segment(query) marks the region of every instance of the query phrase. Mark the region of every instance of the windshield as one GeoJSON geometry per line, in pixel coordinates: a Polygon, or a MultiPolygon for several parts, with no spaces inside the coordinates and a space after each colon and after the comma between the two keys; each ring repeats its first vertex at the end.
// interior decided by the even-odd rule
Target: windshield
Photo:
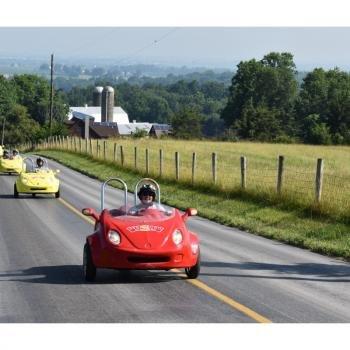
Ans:
{"type": "Polygon", "coordinates": [[[174,215],[174,210],[171,208],[166,208],[163,206],[159,204],[153,204],[153,205],[149,207],[145,207],[141,204],[138,205],[129,209],[128,214],[128,215],[147,218],[148,219],[161,219],[169,217],[174,215]]]}
{"type": "Polygon", "coordinates": [[[26,167],[26,172],[32,172],[30,173],[41,171],[48,171],[49,169],[47,163],[48,162],[44,162],[43,166],[39,168],[34,160],[30,158],[26,158],[28,159],[25,159],[26,167]]]}

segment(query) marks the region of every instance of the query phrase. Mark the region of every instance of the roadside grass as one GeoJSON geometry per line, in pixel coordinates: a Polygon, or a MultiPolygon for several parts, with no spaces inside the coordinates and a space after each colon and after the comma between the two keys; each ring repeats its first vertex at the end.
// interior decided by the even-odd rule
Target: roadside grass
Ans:
{"type": "MultiPolygon", "coordinates": [[[[180,209],[191,207],[197,208],[200,216],[232,227],[236,227],[249,232],[307,249],[319,253],[344,259],[350,262],[350,223],[347,218],[331,214],[327,215],[318,208],[308,204],[304,205],[272,196],[267,196],[262,193],[243,191],[239,189],[228,191],[218,191],[206,183],[193,186],[186,182],[177,182],[172,179],[153,176],[161,185],[162,202],[180,209]]],[[[41,150],[36,152],[57,161],[75,170],[102,181],[111,176],[117,176],[122,178],[126,181],[128,188],[132,191],[136,182],[145,175],[132,169],[123,167],[112,161],[106,161],[71,152],[41,150]]]]}
{"type": "Polygon", "coordinates": [[[154,177],[159,176],[160,169],[159,150],[163,151],[163,167],[162,179],[175,180],[175,152],[180,152],[179,161],[180,165],[178,182],[184,185],[192,185],[192,153],[196,153],[196,165],[194,182],[197,188],[201,188],[236,196],[241,192],[241,179],[240,158],[243,154],[247,159],[246,190],[244,196],[248,196],[260,201],[267,200],[272,203],[285,201],[287,206],[294,205],[298,207],[311,208],[313,213],[320,213],[343,221],[350,220],[350,146],[318,146],[295,144],[291,145],[245,142],[223,142],[164,139],[159,140],[150,138],[137,139],[125,138],[102,140],[90,140],[87,144],[84,140],[74,138],[64,140],[51,149],[56,148],[73,150],[90,151],[90,142],[93,157],[100,159],[104,158],[103,144],[106,140],[105,158],[120,165],[122,161],[121,146],[123,147],[123,166],[129,170],[140,170],[146,168],[146,149],[148,150],[149,166],[149,176],[154,177]],[[324,162],[324,168],[322,198],[320,205],[315,206],[315,183],[317,158],[322,158],[324,162]],[[282,197],[277,198],[276,192],[277,172],[277,160],[279,155],[285,156],[283,178],[282,197]],[[214,151],[217,155],[217,183],[213,185],[211,155],[214,151]],[[137,147],[137,166],[135,169],[135,147],[137,147]]]}

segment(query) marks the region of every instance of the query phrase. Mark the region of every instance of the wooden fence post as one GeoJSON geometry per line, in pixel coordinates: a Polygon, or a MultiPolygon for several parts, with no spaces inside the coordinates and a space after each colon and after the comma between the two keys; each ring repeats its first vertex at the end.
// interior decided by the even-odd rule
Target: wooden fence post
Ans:
{"type": "Polygon", "coordinates": [[[197,158],[196,156],[196,152],[193,152],[192,157],[192,185],[194,185],[195,179],[196,162],[197,158]]]}
{"type": "Polygon", "coordinates": [[[163,173],[163,151],[161,148],[159,151],[159,177],[162,177],[163,173]]]}
{"type": "Polygon", "coordinates": [[[107,142],[105,141],[103,141],[103,159],[106,160],[106,148],[107,144],[106,146],[107,142]]]}
{"type": "Polygon", "coordinates": [[[278,158],[278,166],[277,183],[277,191],[278,195],[280,195],[282,191],[283,180],[284,164],[284,156],[281,156],[281,154],[278,158]]]}
{"type": "Polygon", "coordinates": [[[134,168],[137,169],[137,146],[135,146],[134,149],[134,168]]]}
{"type": "Polygon", "coordinates": [[[92,141],[91,137],[90,139],[89,137],[89,152],[91,156],[93,156],[92,141]]]}
{"type": "Polygon", "coordinates": [[[179,165],[180,157],[179,152],[175,152],[175,169],[176,181],[178,181],[180,176],[180,172],[179,165]]]}
{"type": "Polygon", "coordinates": [[[120,153],[121,161],[121,165],[124,166],[124,152],[122,144],[120,147],[120,153]]]}
{"type": "Polygon", "coordinates": [[[77,146],[76,137],[74,137],[74,150],[76,154],[77,152],[77,146]]]}
{"type": "Polygon", "coordinates": [[[241,173],[241,185],[242,189],[246,189],[246,176],[247,162],[246,157],[242,156],[240,157],[241,173]]]}
{"type": "Polygon", "coordinates": [[[149,151],[147,147],[145,151],[146,168],[146,173],[148,176],[149,172],[149,151]]]}
{"type": "Polygon", "coordinates": [[[79,150],[80,154],[82,151],[82,147],[81,138],[79,138],[79,150]]]}
{"type": "Polygon", "coordinates": [[[317,203],[320,203],[321,199],[322,192],[323,176],[323,164],[324,166],[323,159],[318,158],[320,159],[317,159],[316,178],[315,190],[316,199],[317,203]]]}
{"type": "Polygon", "coordinates": [[[96,157],[99,158],[100,147],[99,144],[99,140],[97,140],[96,147],[96,157]]]}
{"type": "Polygon", "coordinates": [[[113,157],[113,161],[116,162],[117,158],[117,145],[118,144],[114,143],[113,157]]]}
{"type": "Polygon", "coordinates": [[[85,139],[85,152],[87,155],[88,151],[88,139],[85,139]]]}
{"type": "Polygon", "coordinates": [[[217,155],[216,153],[212,153],[212,175],[214,184],[218,183],[217,182],[217,155]]]}

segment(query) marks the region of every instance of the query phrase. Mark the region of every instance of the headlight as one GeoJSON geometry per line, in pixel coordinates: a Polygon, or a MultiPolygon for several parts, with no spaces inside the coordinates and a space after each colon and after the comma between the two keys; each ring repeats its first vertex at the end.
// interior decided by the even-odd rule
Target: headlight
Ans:
{"type": "Polygon", "coordinates": [[[182,233],[179,229],[177,229],[173,232],[172,236],[173,242],[177,245],[178,245],[182,242],[183,238],[182,233]]]}
{"type": "Polygon", "coordinates": [[[111,243],[115,245],[119,245],[121,240],[120,234],[116,231],[114,230],[110,230],[108,233],[108,237],[111,243]]]}

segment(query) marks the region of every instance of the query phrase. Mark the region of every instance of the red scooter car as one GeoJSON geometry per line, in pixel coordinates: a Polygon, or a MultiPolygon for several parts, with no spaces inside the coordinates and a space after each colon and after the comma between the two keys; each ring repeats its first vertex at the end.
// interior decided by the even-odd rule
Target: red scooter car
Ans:
{"type": "Polygon", "coordinates": [[[197,234],[188,230],[185,223],[189,216],[197,215],[197,210],[189,207],[183,214],[177,209],[165,209],[160,203],[160,188],[155,180],[148,178],[141,179],[135,186],[135,207],[138,202],[137,194],[140,187],[146,184],[151,184],[157,191],[157,204],[137,212],[128,206],[127,197],[127,184],[120,178],[110,178],[102,184],[101,193],[101,213],[99,214],[92,208],[83,208],[82,213],[95,219],[95,231],[87,237],[84,248],[83,261],[84,277],[86,281],[95,281],[97,268],[104,268],[126,270],[167,270],[175,268],[184,268],[187,276],[192,279],[197,278],[200,271],[200,255],[199,240],[197,234]],[[116,209],[106,209],[104,204],[105,190],[106,185],[112,181],[117,181],[124,186],[124,205],[116,209]]]}

